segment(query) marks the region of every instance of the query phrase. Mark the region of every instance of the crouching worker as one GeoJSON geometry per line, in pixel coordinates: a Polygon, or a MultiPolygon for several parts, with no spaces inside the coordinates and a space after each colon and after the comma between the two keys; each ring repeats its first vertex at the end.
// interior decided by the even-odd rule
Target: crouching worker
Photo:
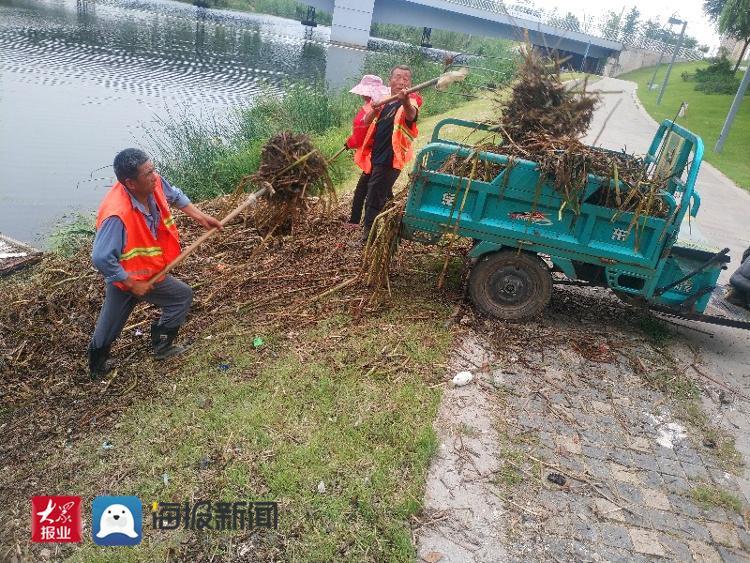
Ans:
{"type": "Polygon", "coordinates": [[[105,297],[88,350],[90,376],[97,379],[112,370],[108,360],[111,346],[122,330],[132,310],[141,299],[161,308],[161,319],[151,324],[151,341],[155,358],[161,360],[183,352],[187,348],[174,344],[178,329],[184,322],[192,301],[192,289],[185,283],[169,275],[149,285],[149,280],[180,254],[179,236],[169,205],[174,205],[207,229],[221,226],[219,221],[196,208],[179,188],[174,187],[156,173],[153,163],[142,150],[132,148],[121,151],[115,158],[113,165],[117,181],[105,197],[98,210],[92,256],[93,263],[106,281],[105,297]]]}
{"type": "Polygon", "coordinates": [[[750,247],[743,254],[741,266],[731,275],[730,282],[731,287],[726,296],[726,300],[733,304],[743,307],[750,310],[750,247]]]}

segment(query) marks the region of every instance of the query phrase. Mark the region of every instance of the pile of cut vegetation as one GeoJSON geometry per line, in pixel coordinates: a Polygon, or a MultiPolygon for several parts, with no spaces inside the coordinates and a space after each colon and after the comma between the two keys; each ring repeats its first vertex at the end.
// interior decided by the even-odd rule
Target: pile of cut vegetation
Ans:
{"type": "Polygon", "coordinates": [[[588,131],[599,100],[598,94],[587,91],[587,81],[583,81],[581,89],[570,89],[561,79],[560,60],[543,58],[531,49],[526,49],[510,98],[497,100],[498,116],[493,125],[500,139],[499,143],[478,145],[469,157],[447,159],[441,170],[448,173],[475,179],[484,179],[493,173],[498,174],[503,167],[496,165],[489,171],[479,156],[480,151],[492,152],[537,163],[539,169],[561,197],[564,207],[575,214],[579,213],[590,175],[597,177],[600,188],[597,192],[595,204],[635,213],[635,223],[642,216],[665,217],[668,209],[659,194],[670,178],[656,176],[647,166],[644,159],[629,154],[602,150],[582,143],[580,137],[588,131]]]}

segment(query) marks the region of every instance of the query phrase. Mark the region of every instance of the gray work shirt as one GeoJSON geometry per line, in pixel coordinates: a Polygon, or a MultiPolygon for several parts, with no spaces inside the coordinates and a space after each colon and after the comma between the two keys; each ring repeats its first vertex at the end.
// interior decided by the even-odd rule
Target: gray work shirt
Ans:
{"type": "MultiPolygon", "coordinates": [[[[103,221],[96,233],[92,251],[92,261],[99,272],[104,276],[105,282],[110,283],[127,279],[128,275],[120,263],[120,257],[127,241],[125,227],[121,219],[116,216],[110,216],[103,221]]],[[[149,196],[148,202],[149,206],[148,210],[128,191],[134,209],[143,214],[147,224],[156,239],[157,227],[161,219],[160,212],[153,195],[149,196]]],[[[170,185],[168,181],[162,177],[163,192],[168,203],[181,209],[190,204],[190,199],[178,187],[170,185]]]]}

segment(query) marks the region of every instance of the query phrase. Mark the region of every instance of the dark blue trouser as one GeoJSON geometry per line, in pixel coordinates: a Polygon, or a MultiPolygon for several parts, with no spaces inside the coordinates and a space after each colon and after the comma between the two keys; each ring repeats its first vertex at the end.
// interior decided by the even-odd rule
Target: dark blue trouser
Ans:
{"type": "Polygon", "coordinates": [[[191,288],[185,283],[169,275],[164,281],[154,285],[153,289],[142,298],[137,297],[131,293],[120,289],[110,283],[106,284],[105,299],[97,321],[91,344],[92,348],[101,348],[112,343],[119,335],[133,309],[141,299],[161,308],[161,316],[159,324],[167,328],[175,328],[182,325],[191,306],[193,293],[191,288]]]}

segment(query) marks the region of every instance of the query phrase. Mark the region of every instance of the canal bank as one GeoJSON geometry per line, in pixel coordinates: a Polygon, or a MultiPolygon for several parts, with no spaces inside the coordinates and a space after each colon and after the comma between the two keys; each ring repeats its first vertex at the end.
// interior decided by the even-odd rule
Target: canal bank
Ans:
{"type": "MultiPolygon", "coordinates": [[[[307,31],[298,21],[263,15],[204,9],[168,0],[139,1],[0,0],[0,166],[5,172],[0,184],[0,232],[41,247],[61,221],[70,223],[80,214],[92,213],[113,181],[110,164],[114,153],[127,146],[142,146],[154,152],[170,131],[180,134],[181,123],[199,124],[200,132],[216,130],[214,142],[225,143],[228,131],[237,123],[236,114],[254,103],[268,108],[293,85],[303,88],[324,83],[330,76],[354,83],[358,64],[367,64],[374,54],[328,45],[328,28],[321,26],[307,31]]],[[[208,154],[231,158],[225,147],[204,147],[208,154]]],[[[284,122],[291,128],[305,130],[305,123],[284,122]]],[[[231,163],[222,159],[221,165],[233,168],[231,163]]]]}
{"type": "MultiPolygon", "coordinates": [[[[331,227],[323,233],[322,253],[299,254],[307,241],[276,240],[272,249],[248,261],[256,245],[240,223],[216,239],[229,240],[232,254],[221,258],[203,249],[177,275],[195,283],[194,309],[183,334],[194,340],[190,354],[170,364],[155,364],[144,350],[141,329],[154,311],[138,307],[113,352],[119,367],[106,382],[90,382],[85,372],[85,344],[76,346],[92,328],[104,285],[88,264],[85,248],[79,260],[62,261],[51,256],[27,277],[0,282],[7,297],[39,295],[22,315],[39,314],[49,328],[51,315],[65,315],[64,330],[55,329],[44,345],[56,353],[55,369],[29,370],[29,363],[0,364],[7,387],[0,408],[0,423],[10,438],[0,448],[7,465],[0,483],[0,496],[8,515],[1,524],[0,560],[17,553],[39,561],[44,546],[28,543],[28,490],[63,490],[82,497],[86,507],[94,495],[114,489],[138,496],[146,503],[183,499],[279,502],[279,531],[250,530],[205,534],[187,530],[156,530],[144,524],[145,540],[131,552],[131,560],[235,558],[309,560],[408,560],[412,554],[410,518],[418,513],[427,465],[435,447],[432,423],[440,395],[433,370],[442,363],[452,335],[444,324],[461,293],[455,286],[436,294],[433,277],[443,261],[420,256],[412,266],[427,273],[403,278],[394,285],[395,301],[384,308],[368,306],[367,314],[354,317],[347,301],[335,295],[311,307],[309,319],[290,325],[281,316],[301,310],[291,303],[313,297],[311,293],[293,293],[258,310],[242,303],[255,296],[268,296],[268,286],[290,285],[290,280],[332,259],[340,270],[358,270],[361,257],[345,244],[350,234],[339,227],[349,203],[344,197],[337,208],[315,218],[331,227]],[[209,265],[206,275],[195,280],[195,271],[209,265]],[[243,281],[249,286],[231,290],[234,281],[243,281]],[[258,347],[247,344],[261,336],[258,347]]],[[[423,118],[419,143],[427,140],[441,117],[477,118],[489,105],[474,101],[441,115],[423,118]]],[[[16,349],[10,338],[40,338],[25,324],[0,314],[0,341],[16,349]]],[[[77,546],[63,546],[55,557],[84,561],[97,559],[100,548],[87,541],[77,546]]],[[[335,283],[333,276],[323,277],[321,291],[335,283]]]]}
{"type": "MultiPolygon", "coordinates": [[[[0,230],[16,239],[41,245],[58,222],[94,210],[113,180],[111,164],[114,153],[127,146],[147,144],[148,132],[160,133],[164,122],[175,116],[189,115],[197,119],[220,121],[255,98],[281,94],[288,79],[311,80],[324,73],[325,53],[321,47],[304,43],[304,33],[298,23],[270,16],[226,13],[200,14],[191,6],[165,0],[142,2],[15,0],[0,0],[0,167],[4,172],[0,185],[0,230]]],[[[327,41],[325,29],[316,31],[312,40],[327,41]]]]}

